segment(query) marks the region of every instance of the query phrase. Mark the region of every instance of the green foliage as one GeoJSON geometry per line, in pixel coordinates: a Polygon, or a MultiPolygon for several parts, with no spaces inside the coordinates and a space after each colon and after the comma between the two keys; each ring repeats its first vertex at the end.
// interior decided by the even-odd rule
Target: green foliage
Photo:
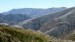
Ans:
{"type": "Polygon", "coordinates": [[[54,38],[44,34],[40,32],[36,32],[31,30],[27,30],[19,28],[12,27],[1,25],[0,26],[0,42],[73,42],[71,41],[63,40],[54,38]]]}
{"type": "Polygon", "coordinates": [[[43,34],[39,32],[35,32],[30,30],[20,29],[19,28],[15,28],[15,27],[8,27],[8,26],[3,26],[3,25],[0,25],[0,30],[2,33],[5,34],[5,36],[3,35],[1,36],[2,38],[0,38],[0,39],[2,42],[6,42],[6,41],[8,42],[7,39],[10,39],[10,40],[12,42],[13,40],[15,41],[14,39],[16,39],[17,37],[18,41],[21,41],[21,42],[49,42],[50,41],[50,38],[44,34],[43,34]],[[2,38],[5,38],[2,40],[2,38]],[[2,41],[5,40],[5,41],[2,41]],[[15,37],[15,38],[14,37],[15,37]]]}

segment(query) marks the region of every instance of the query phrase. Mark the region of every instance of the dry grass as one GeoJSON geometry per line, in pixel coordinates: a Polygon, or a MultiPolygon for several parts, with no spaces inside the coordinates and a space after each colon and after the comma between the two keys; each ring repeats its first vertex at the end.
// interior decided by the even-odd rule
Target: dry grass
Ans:
{"type": "Polygon", "coordinates": [[[27,30],[18,28],[12,27],[1,25],[0,26],[0,42],[73,42],[71,41],[63,40],[54,38],[49,36],[50,35],[46,35],[40,32],[36,32],[31,30],[27,30]]]}

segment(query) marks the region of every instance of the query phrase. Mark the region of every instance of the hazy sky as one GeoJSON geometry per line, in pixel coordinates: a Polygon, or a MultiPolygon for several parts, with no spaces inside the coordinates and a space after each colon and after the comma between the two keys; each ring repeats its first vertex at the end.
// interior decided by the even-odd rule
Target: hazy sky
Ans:
{"type": "Polygon", "coordinates": [[[75,6],[75,0],[0,0],[0,12],[3,12],[8,11],[12,9],[21,8],[44,8],[57,7],[71,7],[75,6]]]}

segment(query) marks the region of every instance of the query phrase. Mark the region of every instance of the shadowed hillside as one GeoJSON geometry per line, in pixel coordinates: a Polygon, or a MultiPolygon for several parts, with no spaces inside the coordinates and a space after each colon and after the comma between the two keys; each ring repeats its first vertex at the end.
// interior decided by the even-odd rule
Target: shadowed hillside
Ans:
{"type": "Polygon", "coordinates": [[[5,24],[5,23],[9,25],[13,25],[25,20],[30,19],[30,17],[24,14],[11,14],[13,13],[5,15],[4,14],[0,14],[0,24],[5,24]]]}
{"type": "Polygon", "coordinates": [[[13,25],[23,21],[26,20],[37,17],[45,15],[49,13],[57,12],[63,10],[67,8],[65,7],[61,7],[59,8],[54,8],[42,9],[38,9],[30,8],[26,8],[14,9],[10,10],[6,12],[0,13],[0,24],[4,24],[7,25],[5,24],[12,25],[13,25]]]}

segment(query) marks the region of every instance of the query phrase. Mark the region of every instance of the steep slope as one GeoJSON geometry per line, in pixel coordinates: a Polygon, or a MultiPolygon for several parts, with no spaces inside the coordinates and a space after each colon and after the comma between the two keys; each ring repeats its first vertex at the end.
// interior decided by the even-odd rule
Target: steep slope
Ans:
{"type": "Polygon", "coordinates": [[[4,14],[25,14],[33,18],[36,17],[37,17],[50,13],[56,12],[66,9],[66,7],[61,7],[59,8],[51,8],[45,9],[41,9],[29,8],[23,8],[17,9],[13,9],[7,12],[2,13],[4,14]]]}
{"type": "Polygon", "coordinates": [[[75,42],[75,41],[67,40],[63,40],[54,38],[39,32],[34,32],[36,31],[22,29],[18,28],[12,27],[1,25],[0,26],[0,42],[75,42]]]}
{"type": "Polygon", "coordinates": [[[68,34],[63,37],[62,39],[72,40],[75,41],[75,30],[72,31],[68,34]]]}
{"type": "Polygon", "coordinates": [[[68,9],[58,12],[50,14],[36,18],[31,19],[26,21],[21,22],[18,24],[16,25],[18,26],[25,27],[29,29],[33,29],[36,30],[40,29],[41,26],[49,21],[53,20],[53,19],[58,17],[64,15],[74,9],[75,8],[72,8],[68,9]]]}
{"type": "MultiPolygon", "coordinates": [[[[3,42],[47,42],[51,41],[49,37],[39,32],[37,32],[30,30],[26,30],[12,27],[1,25],[0,26],[0,42],[2,41],[3,42]]],[[[52,38],[51,37],[51,39],[52,39],[52,38]]]]}
{"type": "Polygon", "coordinates": [[[71,39],[71,40],[75,40],[74,38],[75,38],[74,34],[75,35],[74,29],[75,30],[75,7],[73,7],[56,13],[54,13],[37,18],[34,18],[26,21],[21,22],[17,26],[21,26],[21,27],[24,27],[25,29],[33,29],[33,30],[38,30],[47,34],[51,35],[51,36],[57,37],[57,38],[62,38],[62,39],[71,39]],[[26,27],[26,28],[25,27],[26,27]]]}
{"type": "MultiPolygon", "coordinates": [[[[40,31],[44,32],[52,36],[63,38],[67,35],[69,35],[69,32],[71,35],[71,32],[75,30],[75,8],[74,8],[69,12],[68,12],[65,14],[54,19],[53,20],[48,22],[43,25],[43,27],[41,27],[40,31]]],[[[60,14],[61,14],[61,13],[60,12],[60,14]]],[[[75,39],[74,38],[74,40],[75,40],[75,39]]]]}

